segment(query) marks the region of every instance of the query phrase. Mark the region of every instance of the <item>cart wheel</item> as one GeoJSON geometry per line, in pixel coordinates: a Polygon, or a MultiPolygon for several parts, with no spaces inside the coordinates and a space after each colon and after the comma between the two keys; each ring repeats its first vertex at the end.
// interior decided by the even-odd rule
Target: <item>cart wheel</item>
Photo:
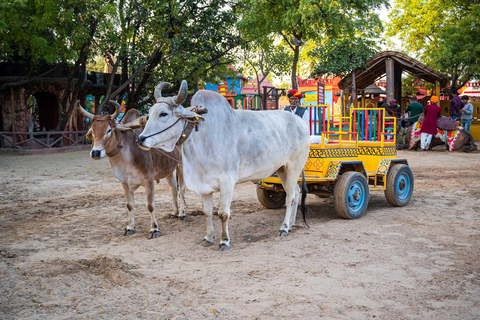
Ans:
{"type": "Polygon", "coordinates": [[[414,180],[412,172],[408,165],[400,164],[391,167],[387,175],[385,194],[387,200],[391,205],[399,207],[407,205],[409,202],[413,193],[414,185],[414,180]]]}
{"type": "Polygon", "coordinates": [[[352,172],[347,172],[341,175],[335,185],[334,192],[334,196],[335,208],[338,215],[346,219],[358,219],[364,214],[368,205],[369,197],[369,189],[367,181],[364,175],[360,174],[361,173],[350,171],[352,172]]]}
{"type": "Polygon", "coordinates": [[[286,201],[286,193],[282,191],[275,191],[264,189],[257,185],[256,190],[257,196],[259,201],[265,208],[272,209],[276,209],[280,208],[284,206],[286,201]]]}

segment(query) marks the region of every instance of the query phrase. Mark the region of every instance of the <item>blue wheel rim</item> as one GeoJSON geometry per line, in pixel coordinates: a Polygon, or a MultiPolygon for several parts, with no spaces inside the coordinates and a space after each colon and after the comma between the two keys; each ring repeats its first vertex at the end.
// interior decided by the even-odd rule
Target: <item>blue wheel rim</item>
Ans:
{"type": "Polygon", "coordinates": [[[401,173],[395,185],[395,192],[398,198],[402,200],[405,200],[409,195],[410,194],[411,180],[408,174],[406,173],[401,173]]]}
{"type": "Polygon", "coordinates": [[[348,191],[347,200],[347,204],[350,210],[350,211],[355,212],[361,211],[365,201],[365,190],[364,186],[361,182],[357,181],[355,181],[349,186],[348,191]]]}

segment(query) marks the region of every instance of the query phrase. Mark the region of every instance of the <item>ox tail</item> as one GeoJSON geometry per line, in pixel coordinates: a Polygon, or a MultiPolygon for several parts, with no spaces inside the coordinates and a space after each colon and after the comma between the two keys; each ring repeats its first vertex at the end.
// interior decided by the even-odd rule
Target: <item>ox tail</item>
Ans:
{"type": "Polygon", "coordinates": [[[307,186],[305,179],[305,177],[304,168],[302,171],[302,177],[301,190],[302,194],[301,201],[301,213],[302,211],[303,220],[306,226],[309,228],[309,227],[306,221],[306,214],[307,210],[305,202],[307,194],[308,191],[307,186]]]}

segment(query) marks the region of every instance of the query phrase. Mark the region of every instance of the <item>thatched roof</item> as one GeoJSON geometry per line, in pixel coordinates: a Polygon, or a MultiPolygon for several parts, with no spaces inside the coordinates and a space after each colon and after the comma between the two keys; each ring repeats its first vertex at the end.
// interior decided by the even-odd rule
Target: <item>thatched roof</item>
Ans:
{"type": "Polygon", "coordinates": [[[381,88],[374,84],[372,84],[365,88],[365,94],[385,94],[385,90],[381,88]]]}
{"type": "MultiPolygon", "coordinates": [[[[441,87],[445,86],[448,80],[448,76],[437,72],[419,61],[412,58],[405,54],[394,51],[385,51],[379,53],[373,58],[367,62],[366,68],[360,68],[355,71],[355,83],[357,89],[365,89],[376,81],[386,75],[386,59],[394,59],[395,63],[396,64],[400,65],[403,70],[426,82],[435,83],[435,81],[440,81],[441,87]]],[[[350,87],[352,83],[352,73],[341,80],[338,85],[342,90],[350,87]]]]}

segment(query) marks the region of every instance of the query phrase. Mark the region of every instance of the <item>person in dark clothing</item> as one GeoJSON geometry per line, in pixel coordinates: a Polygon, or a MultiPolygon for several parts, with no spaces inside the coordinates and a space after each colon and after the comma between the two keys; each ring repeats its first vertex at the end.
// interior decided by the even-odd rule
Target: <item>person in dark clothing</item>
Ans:
{"type": "Polygon", "coordinates": [[[424,112],[424,108],[423,107],[419,102],[418,104],[417,97],[413,96],[409,98],[410,103],[405,110],[406,115],[409,111],[408,121],[408,125],[411,125],[418,121],[419,116],[424,112]]]}
{"type": "Polygon", "coordinates": [[[401,114],[401,110],[395,99],[391,99],[386,109],[386,110],[390,117],[394,117],[396,118],[396,122],[397,128],[400,128],[401,121],[400,118],[401,114]]]}
{"type": "Polygon", "coordinates": [[[461,115],[461,111],[460,111],[463,107],[464,106],[462,101],[459,96],[458,98],[458,93],[456,89],[451,92],[451,93],[453,97],[450,103],[449,108],[449,114],[451,119],[453,120],[457,120],[459,119],[461,115]]]}
{"type": "Polygon", "coordinates": [[[395,99],[391,99],[386,109],[389,115],[392,117],[400,118],[400,108],[395,99]]]}

